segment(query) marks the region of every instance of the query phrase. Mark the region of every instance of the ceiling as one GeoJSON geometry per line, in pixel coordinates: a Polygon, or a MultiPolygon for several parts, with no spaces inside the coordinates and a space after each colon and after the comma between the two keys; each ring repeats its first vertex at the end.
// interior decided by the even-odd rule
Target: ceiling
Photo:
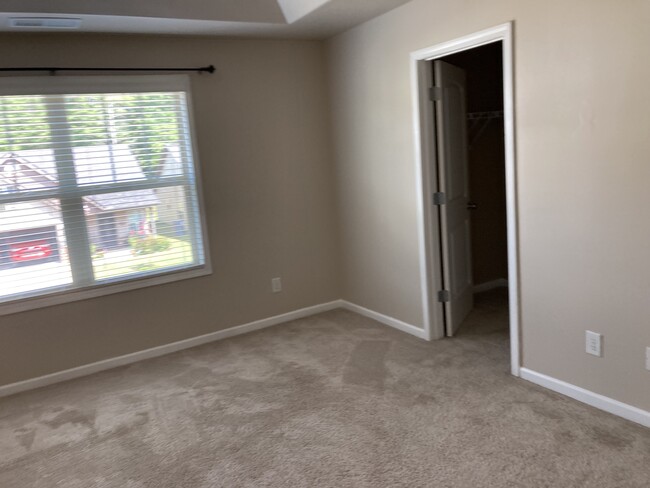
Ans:
{"type": "MultiPolygon", "coordinates": [[[[247,37],[327,38],[404,4],[410,0],[55,0],[2,0],[0,7],[0,31],[23,32],[50,31],[54,29],[27,27],[10,27],[10,19],[20,17],[76,18],[81,20],[81,27],[73,30],[84,32],[163,34],[207,35],[247,37]]],[[[59,31],[68,31],[71,29],[55,29],[59,31]]]]}

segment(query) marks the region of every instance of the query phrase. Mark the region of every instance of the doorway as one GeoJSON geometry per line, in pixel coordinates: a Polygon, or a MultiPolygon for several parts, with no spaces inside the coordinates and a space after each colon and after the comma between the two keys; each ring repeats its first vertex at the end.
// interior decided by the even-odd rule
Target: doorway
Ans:
{"type": "Polygon", "coordinates": [[[425,322],[429,337],[433,339],[456,335],[473,309],[476,296],[479,307],[485,304],[485,293],[491,294],[487,301],[494,305],[494,294],[500,294],[508,315],[511,356],[511,373],[518,375],[520,366],[518,261],[516,207],[511,23],[419,51],[412,54],[416,132],[417,165],[421,198],[421,265],[425,322]]]}
{"type": "MultiPolygon", "coordinates": [[[[499,41],[446,56],[430,62],[435,86],[440,89],[435,105],[438,189],[446,198],[437,205],[440,217],[441,263],[444,289],[448,292],[444,304],[445,331],[447,336],[455,336],[463,328],[471,312],[480,317],[486,305],[507,307],[507,300],[496,300],[508,283],[507,236],[503,107],[503,78],[502,45],[499,41]],[[494,299],[486,301],[486,294],[494,299]]],[[[472,320],[475,329],[481,320],[472,320]]],[[[506,320],[502,326],[507,329],[506,320]]]]}

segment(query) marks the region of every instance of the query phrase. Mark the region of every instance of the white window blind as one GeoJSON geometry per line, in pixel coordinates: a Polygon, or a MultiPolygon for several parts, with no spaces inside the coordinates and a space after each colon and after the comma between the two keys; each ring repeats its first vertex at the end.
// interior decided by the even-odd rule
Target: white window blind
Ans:
{"type": "Polygon", "coordinates": [[[117,90],[114,83],[106,83],[107,90],[93,92],[94,77],[78,78],[68,87],[65,80],[38,90],[39,81],[32,82],[33,87],[0,90],[0,103],[0,303],[47,295],[56,295],[137,280],[147,285],[147,278],[190,270],[206,269],[201,212],[186,89],[147,91],[147,80],[138,79],[134,91],[128,91],[130,82],[119,82],[128,90],[117,90]]]}

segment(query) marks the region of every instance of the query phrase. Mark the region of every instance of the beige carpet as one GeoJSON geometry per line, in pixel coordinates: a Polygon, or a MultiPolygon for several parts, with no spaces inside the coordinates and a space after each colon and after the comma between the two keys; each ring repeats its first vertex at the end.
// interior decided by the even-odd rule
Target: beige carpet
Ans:
{"type": "Polygon", "coordinates": [[[285,487],[650,487],[650,430],[596,410],[509,376],[505,300],[500,292],[480,296],[476,310],[456,339],[426,343],[346,311],[335,311],[201,347],[0,400],[0,488],[285,487]]]}

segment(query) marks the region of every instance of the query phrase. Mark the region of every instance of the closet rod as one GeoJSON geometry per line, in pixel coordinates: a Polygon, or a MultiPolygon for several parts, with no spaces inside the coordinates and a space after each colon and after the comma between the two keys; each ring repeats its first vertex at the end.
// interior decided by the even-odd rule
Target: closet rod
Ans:
{"type": "Polygon", "coordinates": [[[488,119],[501,118],[503,117],[503,111],[487,111],[485,112],[473,112],[467,113],[467,118],[470,120],[488,119]]]}

